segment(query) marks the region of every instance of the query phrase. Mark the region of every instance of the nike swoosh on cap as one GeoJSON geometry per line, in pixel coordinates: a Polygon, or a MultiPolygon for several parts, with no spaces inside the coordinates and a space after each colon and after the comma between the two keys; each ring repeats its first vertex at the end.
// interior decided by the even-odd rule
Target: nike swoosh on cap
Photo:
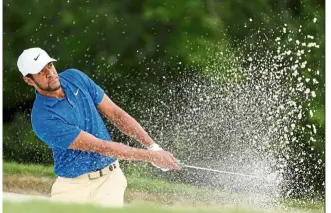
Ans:
{"type": "Polygon", "coordinates": [[[38,58],[39,58],[40,54],[35,58],[34,59],[36,62],[38,58]]]}

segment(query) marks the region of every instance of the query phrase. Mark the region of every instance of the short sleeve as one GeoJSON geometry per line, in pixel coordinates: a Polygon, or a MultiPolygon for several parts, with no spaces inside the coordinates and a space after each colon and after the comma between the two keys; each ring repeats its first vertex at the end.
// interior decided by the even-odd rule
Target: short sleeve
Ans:
{"type": "Polygon", "coordinates": [[[84,73],[76,69],[75,68],[76,73],[81,77],[85,85],[86,85],[89,92],[92,98],[94,103],[96,106],[99,105],[104,95],[104,90],[99,86],[89,77],[84,73]]]}
{"type": "Polygon", "coordinates": [[[76,138],[79,134],[81,131],[77,126],[71,125],[67,123],[59,118],[53,117],[55,118],[32,118],[32,127],[39,139],[43,141],[51,147],[54,148],[68,148],[76,138]]]}

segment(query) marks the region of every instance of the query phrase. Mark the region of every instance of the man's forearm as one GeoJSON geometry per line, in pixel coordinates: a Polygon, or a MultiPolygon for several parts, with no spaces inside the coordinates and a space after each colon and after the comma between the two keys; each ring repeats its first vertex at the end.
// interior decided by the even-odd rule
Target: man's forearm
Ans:
{"type": "Polygon", "coordinates": [[[108,119],[112,121],[116,127],[120,129],[123,133],[135,139],[145,146],[151,146],[153,143],[153,141],[146,131],[144,130],[138,122],[123,110],[111,101],[109,97],[105,94],[101,102],[98,106],[98,107],[103,115],[105,115],[108,119]]]}
{"type": "Polygon", "coordinates": [[[153,144],[153,140],[152,139],[148,134],[141,126],[137,121],[128,114],[122,110],[123,109],[118,108],[115,115],[115,119],[113,119],[114,125],[124,133],[138,141],[145,146],[149,146],[153,144]]]}
{"type": "Polygon", "coordinates": [[[150,150],[140,149],[135,148],[119,143],[113,141],[110,143],[107,141],[102,140],[84,131],[81,131],[74,141],[69,147],[69,149],[82,150],[80,151],[96,152],[105,156],[114,157],[119,159],[128,160],[151,161],[153,158],[153,154],[150,150]]]}
{"type": "Polygon", "coordinates": [[[78,135],[68,148],[71,149],[99,153],[106,156],[113,157],[124,160],[135,160],[140,161],[151,162],[161,167],[161,168],[165,168],[180,169],[180,167],[176,164],[175,159],[171,153],[162,150],[157,152],[151,150],[139,149],[135,148],[119,143],[113,141],[111,142],[102,140],[87,132],[81,130],[78,135]]]}
{"type": "Polygon", "coordinates": [[[149,162],[153,159],[151,152],[147,150],[134,148],[120,143],[114,142],[111,143],[105,142],[98,152],[103,155],[109,156],[124,160],[133,160],[149,162]]]}

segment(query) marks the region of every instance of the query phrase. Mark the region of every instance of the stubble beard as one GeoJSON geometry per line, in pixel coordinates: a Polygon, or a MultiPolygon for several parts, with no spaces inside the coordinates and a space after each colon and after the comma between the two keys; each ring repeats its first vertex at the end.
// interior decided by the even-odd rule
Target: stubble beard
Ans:
{"type": "Polygon", "coordinates": [[[43,91],[48,92],[52,92],[56,91],[61,88],[61,84],[59,83],[60,84],[56,85],[56,87],[52,87],[49,85],[46,87],[41,85],[33,79],[32,79],[34,82],[38,87],[40,89],[43,91]]]}

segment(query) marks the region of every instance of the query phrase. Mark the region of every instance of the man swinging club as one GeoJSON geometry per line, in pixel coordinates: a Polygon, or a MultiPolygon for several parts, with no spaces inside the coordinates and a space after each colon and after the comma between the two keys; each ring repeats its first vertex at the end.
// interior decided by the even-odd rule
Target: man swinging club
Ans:
{"type": "Polygon", "coordinates": [[[84,73],[76,69],[69,69],[58,74],[53,64],[56,60],[52,58],[43,50],[39,48],[30,48],[22,52],[17,61],[18,68],[27,84],[34,87],[36,96],[32,109],[31,120],[33,129],[37,136],[51,148],[53,154],[55,174],[58,176],[52,187],[51,198],[58,201],[100,204],[110,206],[122,206],[124,202],[124,193],[127,186],[127,182],[117,159],[143,161],[153,163],[156,167],[177,170],[181,169],[173,155],[169,152],[162,150],[150,137],[137,121],[115,104],[111,100],[98,85],[84,73]],[[99,111],[109,119],[118,128],[127,135],[140,142],[147,150],[130,147],[113,141],[100,115],[99,111]]]}

